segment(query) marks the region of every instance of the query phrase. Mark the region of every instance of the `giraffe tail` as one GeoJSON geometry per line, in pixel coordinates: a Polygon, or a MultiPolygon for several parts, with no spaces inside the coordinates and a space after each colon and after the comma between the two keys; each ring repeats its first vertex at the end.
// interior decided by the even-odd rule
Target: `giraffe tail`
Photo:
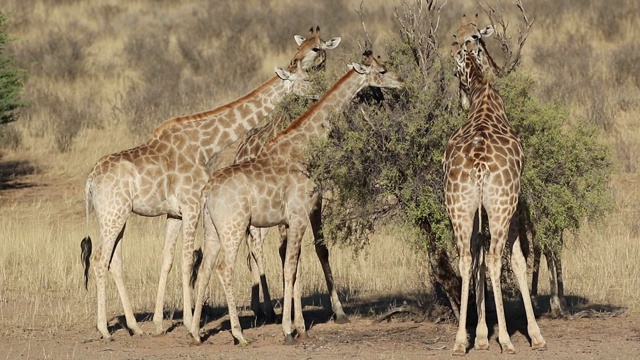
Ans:
{"type": "Polygon", "coordinates": [[[483,198],[484,186],[485,179],[489,172],[488,168],[484,162],[480,162],[475,168],[475,174],[477,183],[478,191],[478,202],[477,206],[478,216],[478,236],[481,236],[482,232],[482,214],[483,198]]]}
{"type": "Polygon", "coordinates": [[[90,199],[91,195],[91,178],[88,178],[86,182],[85,189],[85,216],[86,234],[85,238],[81,242],[81,261],[84,269],[85,289],[88,289],[88,285],[90,265],[90,261],[92,250],[92,244],[91,239],[89,235],[89,218],[91,207],[91,203],[90,199]]]}

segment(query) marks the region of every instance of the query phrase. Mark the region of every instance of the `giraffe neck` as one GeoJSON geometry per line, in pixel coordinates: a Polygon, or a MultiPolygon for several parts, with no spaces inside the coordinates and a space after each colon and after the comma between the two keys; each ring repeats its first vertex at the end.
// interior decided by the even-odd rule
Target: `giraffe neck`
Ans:
{"type": "Polygon", "coordinates": [[[505,113],[502,99],[498,92],[494,89],[490,82],[484,75],[481,68],[472,54],[468,53],[466,56],[466,65],[469,69],[468,77],[470,105],[468,119],[480,118],[475,114],[482,113],[489,113],[493,116],[481,117],[486,120],[491,120],[494,122],[508,125],[508,120],[505,113]]]}
{"type": "Polygon", "coordinates": [[[307,146],[312,139],[326,135],[330,128],[328,122],[330,113],[338,111],[345,107],[358,92],[365,86],[366,76],[359,74],[354,70],[350,70],[329,89],[325,95],[316,103],[309,108],[305,113],[295,120],[283,131],[270,142],[262,153],[268,156],[279,155],[291,156],[307,146]]]}
{"type": "Polygon", "coordinates": [[[183,156],[193,157],[193,161],[204,165],[214,156],[243,136],[246,132],[259,124],[274,109],[277,104],[287,93],[286,82],[275,76],[243,97],[215,109],[203,112],[179,117],[168,120],[155,129],[151,141],[167,142],[177,147],[183,156]]]}

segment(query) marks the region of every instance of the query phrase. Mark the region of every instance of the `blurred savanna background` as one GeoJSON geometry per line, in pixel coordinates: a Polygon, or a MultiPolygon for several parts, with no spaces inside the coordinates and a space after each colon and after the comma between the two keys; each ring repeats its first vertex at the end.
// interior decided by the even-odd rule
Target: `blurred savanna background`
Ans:
{"type": "MultiPolygon", "coordinates": [[[[319,2],[273,1],[149,1],[5,0],[0,7],[12,42],[1,51],[9,53],[25,74],[22,98],[27,104],[16,113],[15,121],[0,127],[0,310],[1,331],[41,331],[51,334],[76,327],[91,329],[95,322],[95,288],[84,291],[79,243],[85,235],[84,206],[84,179],[99,157],[146,142],[157,125],[173,117],[211,109],[242,96],[272,76],[275,66],[286,66],[296,49],[294,34],[306,36],[310,27],[320,26],[323,39],[342,36],[340,47],[328,53],[327,76],[336,79],[350,61],[359,61],[365,37],[358,12],[360,2],[336,0],[319,2]]],[[[536,19],[522,53],[520,70],[532,76],[537,99],[562,104],[572,122],[585,122],[596,127],[598,140],[607,147],[613,164],[609,184],[614,206],[599,222],[582,221],[579,229],[564,233],[563,265],[566,294],[582,298],[591,303],[624,306],[635,312],[640,311],[640,220],[638,179],[640,164],[637,154],[640,149],[640,50],[639,33],[640,3],[630,0],[565,2],[538,0],[524,2],[528,16],[536,19]]],[[[431,294],[426,254],[416,243],[415,232],[399,222],[377,227],[367,246],[355,248],[330,242],[331,260],[338,289],[352,316],[367,316],[399,301],[422,302],[431,294]]],[[[131,217],[124,238],[125,281],[136,313],[150,313],[154,304],[164,233],[164,218],[131,217]]],[[[393,11],[402,1],[364,0],[366,26],[376,53],[387,59],[389,45],[398,39],[401,29],[393,11]]],[[[480,13],[480,26],[489,22],[476,1],[449,0],[442,8],[436,33],[441,58],[449,59],[449,46],[462,14],[480,13]]],[[[309,305],[327,306],[326,286],[308,234],[303,247],[303,293],[309,305]]],[[[268,273],[274,299],[281,297],[280,267],[274,230],[266,246],[268,273]]],[[[236,276],[236,293],[240,306],[249,306],[250,282],[244,251],[239,257],[236,276]]],[[[166,310],[182,310],[177,256],[168,287],[166,310]]],[[[514,32],[521,15],[511,1],[489,2],[502,10],[514,32]]],[[[120,301],[112,282],[108,282],[108,317],[121,314],[120,301]]],[[[217,281],[210,282],[209,304],[224,307],[224,297],[217,281]]],[[[230,149],[217,160],[220,166],[230,163],[235,149],[230,149]]],[[[490,37],[486,44],[498,60],[502,50],[490,37]]],[[[91,235],[97,240],[97,225],[91,217],[91,235]]],[[[540,294],[548,292],[546,280],[541,282],[540,294]]]]}

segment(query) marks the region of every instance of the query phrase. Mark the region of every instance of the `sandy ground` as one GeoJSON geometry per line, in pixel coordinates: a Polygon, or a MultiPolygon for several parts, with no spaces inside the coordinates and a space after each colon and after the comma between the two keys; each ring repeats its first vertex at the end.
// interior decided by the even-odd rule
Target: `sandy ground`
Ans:
{"type": "MultiPolygon", "coordinates": [[[[309,329],[310,340],[293,345],[283,345],[281,325],[271,324],[245,329],[245,335],[252,343],[244,348],[234,344],[226,320],[209,323],[204,328],[208,336],[201,346],[192,346],[187,331],[177,323],[166,335],[159,337],[145,337],[131,336],[123,328],[114,332],[115,341],[108,343],[99,340],[98,332],[85,327],[86,331],[59,332],[53,337],[41,331],[24,329],[11,332],[0,338],[0,358],[5,359],[282,359],[399,359],[450,358],[456,330],[455,323],[436,324],[432,322],[394,321],[374,323],[372,318],[357,317],[350,324],[338,325],[331,321],[313,324],[309,329]]],[[[467,358],[488,359],[507,357],[514,359],[640,359],[640,316],[636,314],[625,314],[617,317],[561,319],[540,318],[539,325],[548,345],[547,351],[531,351],[526,334],[526,323],[523,318],[509,319],[511,338],[517,351],[516,355],[502,355],[497,340],[496,325],[490,335],[491,348],[487,351],[468,350],[467,358]]],[[[141,324],[144,331],[151,331],[154,327],[150,321],[141,324]]]]}

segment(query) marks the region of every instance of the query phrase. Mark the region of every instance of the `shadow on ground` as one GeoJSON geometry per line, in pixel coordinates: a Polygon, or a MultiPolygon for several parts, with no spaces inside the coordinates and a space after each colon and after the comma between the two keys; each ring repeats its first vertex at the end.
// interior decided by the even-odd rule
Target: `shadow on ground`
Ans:
{"type": "MultiPolygon", "coordinates": [[[[372,322],[390,321],[401,322],[414,322],[433,321],[429,314],[434,305],[428,301],[434,297],[429,294],[406,294],[395,296],[387,296],[369,297],[362,300],[343,302],[345,312],[349,317],[356,316],[370,318],[372,322]],[[406,308],[408,304],[415,311],[393,312],[393,309],[406,308]]],[[[589,317],[615,316],[625,311],[625,308],[600,304],[591,304],[587,298],[576,296],[567,296],[567,318],[578,317],[589,317]],[[593,315],[576,316],[584,313],[593,315]]],[[[328,296],[324,294],[314,294],[303,299],[305,325],[308,330],[316,325],[331,322],[334,316],[328,296]]],[[[231,330],[226,306],[215,307],[204,305],[200,327],[206,329],[202,337],[203,343],[210,337],[222,332],[231,330]]],[[[509,336],[519,333],[528,338],[526,316],[522,300],[506,300],[504,304],[509,336]]],[[[263,326],[265,323],[260,323],[248,308],[239,308],[241,328],[245,329],[263,326]]],[[[489,338],[497,334],[497,317],[492,299],[487,298],[487,325],[489,329],[489,338]]],[[[537,296],[536,318],[550,318],[549,296],[537,296]]],[[[475,312],[475,304],[469,303],[467,328],[471,342],[475,337],[475,327],[477,323],[477,316],[475,312]]],[[[165,319],[172,319],[172,324],[166,331],[171,332],[182,326],[183,311],[174,311],[164,313],[165,319]]],[[[130,332],[126,327],[124,316],[119,316],[110,322],[110,333],[123,329],[130,332]]],[[[152,321],[153,313],[136,313],[136,319],[140,322],[152,321]]],[[[276,323],[281,323],[281,300],[275,300],[274,304],[278,314],[276,323]]],[[[456,323],[455,317],[451,316],[445,318],[441,317],[434,322],[445,322],[456,323]]]]}
{"type": "Polygon", "coordinates": [[[29,175],[36,173],[37,169],[34,165],[27,161],[0,161],[0,190],[15,189],[28,188],[36,185],[25,181],[24,178],[29,175]]]}

